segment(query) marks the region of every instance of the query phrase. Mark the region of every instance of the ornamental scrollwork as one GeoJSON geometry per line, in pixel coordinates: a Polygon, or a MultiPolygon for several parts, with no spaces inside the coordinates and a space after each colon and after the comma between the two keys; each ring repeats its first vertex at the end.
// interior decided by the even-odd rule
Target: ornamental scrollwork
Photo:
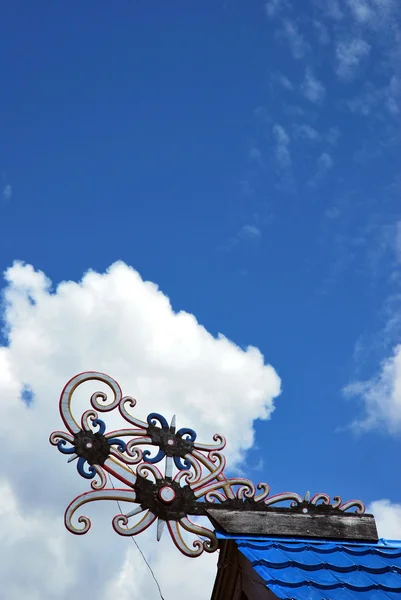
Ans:
{"type": "Polygon", "coordinates": [[[340,497],[335,497],[332,504],[327,494],[319,493],[311,498],[308,492],[305,497],[292,492],[270,495],[270,486],[265,483],[254,484],[246,478],[225,476],[226,459],[222,452],[227,442],[223,436],[215,434],[212,444],[198,443],[196,431],[189,428],[176,429],[175,415],[170,423],[159,413],[150,413],[144,422],[133,414],[137,401],[129,396],[124,396],[118,383],[108,375],[96,372],[86,372],[77,375],[68,382],[61,393],[59,407],[61,416],[67,431],[55,431],[50,436],[50,442],[68,457],[68,462],[75,462],[80,476],[91,481],[90,490],[78,496],[70,503],[65,512],[65,526],[71,532],[81,536],[89,531],[92,521],[86,516],[76,514],[84,505],[101,499],[134,504],[133,510],[114,516],[112,523],[114,530],[122,536],[137,535],[157,521],[156,536],[159,541],[165,526],[177,548],[186,556],[192,557],[217,550],[218,542],[213,531],[192,521],[189,516],[206,515],[207,508],[243,508],[253,510],[270,510],[280,504],[287,503],[288,510],[307,512],[332,510],[340,513],[354,508],[356,513],[361,515],[366,511],[363,503],[358,500],[343,503],[340,497]],[[72,412],[72,398],[78,386],[90,381],[98,381],[107,385],[111,393],[96,392],[89,397],[91,406],[77,421],[72,412]],[[108,432],[104,420],[98,415],[116,410],[128,425],[124,428],[108,432]]]}

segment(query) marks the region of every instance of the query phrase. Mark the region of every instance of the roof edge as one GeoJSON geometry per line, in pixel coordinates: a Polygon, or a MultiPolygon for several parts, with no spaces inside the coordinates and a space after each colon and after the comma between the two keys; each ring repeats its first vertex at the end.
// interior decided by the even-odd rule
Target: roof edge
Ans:
{"type": "Polygon", "coordinates": [[[221,540],[248,541],[269,541],[289,543],[303,543],[315,545],[332,543],[342,544],[344,545],[381,547],[394,548],[401,548],[401,540],[391,540],[384,538],[379,538],[377,542],[361,541],[345,539],[338,539],[312,538],[308,537],[302,538],[259,535],[228,534],[216,530],[216,537],[221,540]]]}
{"type": "Polygon", "coordinates": [[[206,511],[216,530],[238,535],[247,535],[306,538],[317,539],[345,539],[359,541],[377,542],[379,538],[374,515],[365,515],[353,514],[309,513],[305,507],[303,512],[295,512],[291,510],[281,511],[276,510],[266,511],[240,510],[209,507],[206,511]]]}

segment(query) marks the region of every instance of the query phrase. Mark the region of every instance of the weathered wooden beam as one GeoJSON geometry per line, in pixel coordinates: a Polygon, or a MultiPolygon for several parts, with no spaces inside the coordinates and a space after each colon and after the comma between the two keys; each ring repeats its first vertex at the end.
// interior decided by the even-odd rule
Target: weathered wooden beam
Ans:
{"type": "Polygon", "coordinates": [[[229,534],[254,535],[274,536],[281,537],[322,538],[377,542],[378,538],[376,524],[373,515],[365,515],[361,516],[353,514],[344,515],[312,514],[295,513],[291,510],[287,513],[270,511],[266,512],[255,511],[214,509],[210,508],[206,512],[217,530],[221,530],[229,534]]]}

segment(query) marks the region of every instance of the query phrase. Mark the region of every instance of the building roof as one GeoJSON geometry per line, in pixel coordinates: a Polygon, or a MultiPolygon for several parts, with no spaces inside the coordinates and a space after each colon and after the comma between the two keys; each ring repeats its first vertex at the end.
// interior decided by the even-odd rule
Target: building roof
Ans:
{"type": "Polygon", "coordinates": [[[368,543],[322,540],[240,536],[217,533],[219,539],[234,540],[239,550],[249,561],[256,572],[266,584],[266,587],[280,599],[292,600],[401,600],[401,541],[390,541],[381,539],[378,543],[368,543]]]}

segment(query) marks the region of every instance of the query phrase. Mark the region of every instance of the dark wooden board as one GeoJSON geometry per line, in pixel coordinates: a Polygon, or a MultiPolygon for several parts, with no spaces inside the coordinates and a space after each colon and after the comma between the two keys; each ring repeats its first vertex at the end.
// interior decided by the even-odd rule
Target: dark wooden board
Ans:
{"type": "Polygon", "coordinates": [[[239,551],[237,546],[233,540],[220,540],[220,550],[217,573],[213,590],[211,600],[276,600],[279,598],[268,589],[265,582],[253,568],[251,562],[239,551]]]}
{"type": "Polygon", "coordinates": [[[216,528],[230,534],[276,536],[280,537],[323,538],[374,542],[378,541],[378,535],[375,520],[372,515],[365,515],[361,516],[355,515],[300,514],[291,512],[283,513],[236,510],[208,509],[206,511],[216,528]]]}

